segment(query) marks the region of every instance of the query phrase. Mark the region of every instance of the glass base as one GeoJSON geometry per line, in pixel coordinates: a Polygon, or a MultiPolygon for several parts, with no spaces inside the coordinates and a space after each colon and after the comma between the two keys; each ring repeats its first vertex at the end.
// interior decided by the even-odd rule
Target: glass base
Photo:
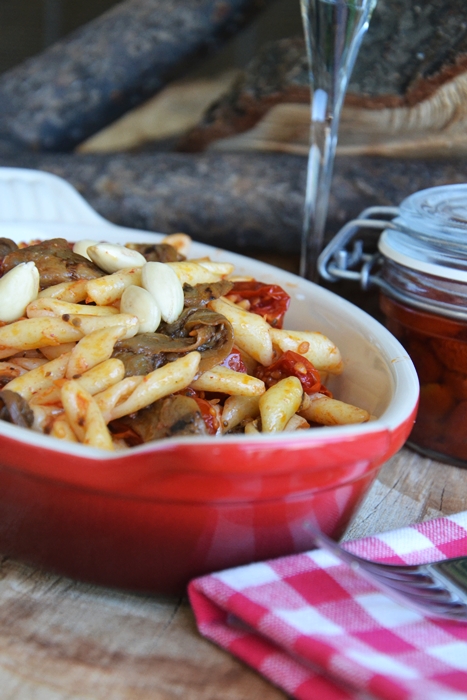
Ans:
{"type": "Polygon", "coordinates": [[[406,443],[406,446],[418,453],[426,457],[445,464],[450,466],[454,466],[462,468],[467,468],[467,461],[441,453],[435,451],[428,448],[422,447],[408,440],[406,443]]]}

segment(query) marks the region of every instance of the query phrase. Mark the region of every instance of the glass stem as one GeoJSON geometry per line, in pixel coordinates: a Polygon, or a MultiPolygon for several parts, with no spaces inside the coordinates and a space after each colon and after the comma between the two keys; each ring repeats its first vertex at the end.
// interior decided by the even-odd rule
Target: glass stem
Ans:
{"type": "Polygon", "coordinates": [[[311,114],[310,137],[310,146],[308,162],[304,218],[300,268],[300,274],[310,280],[317,281],[318,275],[316,263],[323,244],[333,169],[333,165],[337,142],[338,114],[330,112],[326,106],[327,94],[319,89],[314,92],[311,114]],[[324,105],[324,112],[319,113],[324,105]]]}
{"type": "Polygon", "coordinates": [[[309,152],[300,266],[300,275],[315,282],[319,279],[317,261],[323,247],[340,117],[349,79],[364,35],[368,28],[370,14],[376,0],[361,0],[354,5],[344,0],[301,0],[309,66],[310,85],[312,94],[311,107],[310,148],[309,152]],[[312,43],[308,39],[313,33],[313,21],[319,27],[319,22],[323,22],[327,31],[318,32],[312,43]],[[309,15],[310,4],[315,8],[320,2],[325,11],[324,15],[309,15]],[[332,9],[331,22],[324,23],[332,9]]]}

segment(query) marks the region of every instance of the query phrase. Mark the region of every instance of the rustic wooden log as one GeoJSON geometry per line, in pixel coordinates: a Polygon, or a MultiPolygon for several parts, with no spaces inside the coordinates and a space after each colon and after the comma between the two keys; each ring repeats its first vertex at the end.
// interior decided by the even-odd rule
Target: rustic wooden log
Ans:
{"type": "Polygon", "coordinates": [[[228,69],[212,75],[201,75],[195,78],[183,78],[173,81],[153,97],[81,143],[75,151],[81,153],[136,151],[152,149],[168,151],[175,147],[179,138],[198,124],[209,105],[226,93],[241,71],[228,69]]]}
{"type": "Polygon", "coordinates": [[[298,250],[305,182],[305,160],[300,157],[266,154],[258,158],[249,154],[186,154],[164,153],[118,154],[23,154],[18,157],[3,158],[3,164],[37,168],[58,174],[74,185],[93,207],[106,218],[120,225],[169,233],[183,230],[196,239],[212,245],[221,245],[232,250],[239,250],[251,247],[268,250],[272,244],[282,250],[293,249],[298,250]]]}
{"type": "Polygon", "coordinates": [[[466,71],[467,65],[467,6],[463,0],[427,0],[423,4],[416,0],[378,0],[368,32],[362,44],[349,87],[349,92],[371,100],[379,99],[379,104],[393,106],[418,102],[427,97],[441,84],[466,71]]]}
{"type": "MultiPolygon", "coordinates": [[[[368,34],[364,40],[351,81],[341,124],[339,146],[342,153],[359,153],[403,156],[409,150],[412,155],[441,153],[461,147],[467,152],[467,5],[461,0],[447,4],[439,0],[432,0],[421,6],[417,0],[379,0],[368,34]]],[[[218,147],[240,150],[254,148],[305,153],[308,146],[309,122],[309,90],[304,40],[298,38],[272,43],[265,47],[251,63],[245,74],[226,95],[211,106],[198,126],[191,130],[180,143],[179,150],[200,151],[213,142],[218,147]],[[245,132],[243,137],[229,138],[245,132]]]]}
{"type": "Polygon", "coordinates": [[[156,92],[179,70],[196,56],[219,47],[228,37],[271,0],[172,0],[169,4],[164,0],[126,0],[36,57],[0,76],[0,135],[25,147],[37,150],[70,150],[80,142],[156,92]]]}
{"type": "Polygon", "coordinates": [[[300,103],[308,106],[310,99],[310,92],[305,44],[303,38],[299,37],[268,43],[249,64],[244,74],[240,75],[230,90],[210,107],[199,124],[182,137],[178,145],[178,150],[188,152],[202,151],[211,143],[252,129],[275,105],[286,103],[300,103]]]}
{"type": "MultiPolygon", "coordinates": [[[[99,213],[117,224],[167,233],[185,231],[196,239],[212,245],[238,251],[254,250],[281,253],[298,253],[300,244],[306,173],[306,158],[287,154],[261,153],[208,153],[198,154],[152,153],[138,155],[120,154],[105,155],[29,154],[2,156],[3,165],[37,168],[58,174],[74,185],[99,213]]],[[[368,205],[396,205],[409,194],[420,189],[441,184],[467,181],[467,164],[463,159],[413,160],[389,160],[382,158],[354,158],[342,157],[337,159],[331,197],[327,233],[328,239],[341,226],[368,205]]]]}

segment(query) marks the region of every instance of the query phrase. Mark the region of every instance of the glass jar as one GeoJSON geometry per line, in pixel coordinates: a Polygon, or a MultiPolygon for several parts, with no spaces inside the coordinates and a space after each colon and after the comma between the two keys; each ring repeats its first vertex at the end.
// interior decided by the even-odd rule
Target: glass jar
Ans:
{"type": "Polygon", "coordinates": [[[420,402],[417,420],[407,443],[419,452],[438,460],[467,467],[467,184],[436,187],[418,192],[404,200],[398,209],[389,207],[375,207],[365,210],[360,217],[344,226],[323,252],[318,263],[321,276],[330,281],[341,279],[358,279],[365,290],[375,284],[380,290],[380,306],[388,328],[406,349],[413,361],[420,380],[420,402]],[[364,243],[360,237],[363,229],[376,230],[379,235],[376,252],[366,253],[364,243]]]}

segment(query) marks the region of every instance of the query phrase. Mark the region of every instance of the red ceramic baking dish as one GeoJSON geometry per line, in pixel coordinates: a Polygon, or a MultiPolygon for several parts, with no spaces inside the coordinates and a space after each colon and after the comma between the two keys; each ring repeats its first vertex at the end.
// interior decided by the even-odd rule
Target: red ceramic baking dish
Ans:
{"type": "MultiPolygon", "coordinates": [[[[379,323],[352,304],[322,288],[282,270],[224,251],[193,243],[191,257],[209,256],[214,260],[233,262],[236,272],[281,285],[292,297],[284,328],[321,331],[336,343],[344,358],[345,372],[328,384],[336,397],[367,409],[376,419],[364,424],[295,431],[271,435],[214,437],[172,438],[113,453],[62,441],[0,421],[0,552],[65,575],[100,584],[133,590],[167,593],[181,592],[190,578],[214,570],[300,551],[311,545],[303,523],[312,517],[330,535],[337,538],[345,529],[383,463],[401,448],[413,425],[418,399],[418,380],[411,361],[398,341],[379,323]]],[[[22,204],[0,220],[0,235],[19,241],[60,236],[72,241],[84,238],[117,242],[154,242],[160,235],[113,226],[91,211],[74,190],[53,175],[5,169],[0,172],[0,202],[13,187],[22,204]]]]}

